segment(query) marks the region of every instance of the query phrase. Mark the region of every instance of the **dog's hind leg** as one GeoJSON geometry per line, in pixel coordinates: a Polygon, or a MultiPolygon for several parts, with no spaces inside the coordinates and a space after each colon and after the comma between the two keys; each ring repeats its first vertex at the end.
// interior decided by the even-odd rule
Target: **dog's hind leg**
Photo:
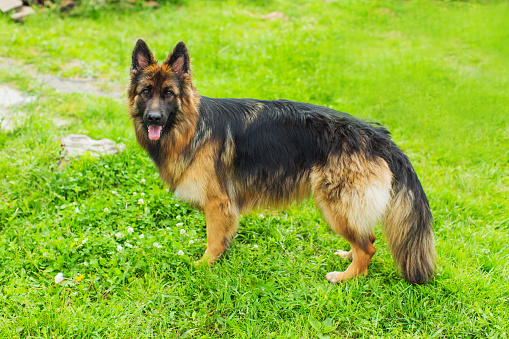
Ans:
{"type": "MultiPolygon", "coordinates": [[[[352,261],[353,252],[352,250],[348,251],[340,250],[339,249],[335,251],[334,254],[335,255],[339,256],[342,259],[346,259],[352,261]]],[[[375,243],[376,237],[372,231],[371,233],[371,237],[370,241],[371,241],[373,245],[374,241],[375,243]]]]}
{"type": "Polygon", "coordinates": [[[360,275],[367,274],[367,269],[372,257],[377,252],[373,244],[374,240],[374,233],[363,234],[362,230],[352,227],[349,223],[348,219],[337,212],[332,205],[322,202],[319,205],[325,218],[331,226],[332,229],[350,243],[351,249],[349,252],[341,251],[342,258],[353,260],[348,268],[343,272],[331,272],[326,275],[326,279],[330,282],[337,283],[360,275]]]}
{"type": "Polygon", "coordinates": [[[208,199],[203,208],[206,220],[207,240],[207,248],[202,258],[194,264],[198,265],[204,263],[211,264],[219,258],[228,248],[233,238],[237,232],[239,213],[235,205],[226,197],[218,197],[216,198],[208,199]]]}
{"type": "Polygon", "coordinates": [[[364,243],[354,242],[350,242],[352,249],[352,262],[347,269],[343,272],[338,272],[336,271],[327,273],[326,278],[329,282],[336,283],[347,280],[356,276],[361,275],[367,274],[367,268],[370,262],[372,257],[376,252],[375,248],[372,243],[368,241],[364,243]]]}
{"type": "Polygon", "coordinates": [[[372,257],[376,251],[373,245],[375,238],[372,228],[381,218],[388,204],[391,194],[391,185],[392,175],[387,165],[383,163],[374,164],[366,161],[360,162],[353,161],[345,163],[341,162],[336,166],[329,166],[321,170],[317,170],[313,176],[313,192],[317,204],[332,229],[351,244],[351,252],[342,251],[337,254],[346,259],[352,258],[352,264],[343,272],[329,272],[326,277],[328,281],[336,283],[367,273],[367,269],[372,257]],[[341,169],[343,166],[343,171],[338,171],[337,168],[341,169]]]}
{"type": "Polygon", "coordinates": [[[348,251],[340,250],[336,250],[334,253],[334,255],[336,255],[340,257],[342,259],[346,259],[351,261],[352,259],[352,250],[348,251]]]}

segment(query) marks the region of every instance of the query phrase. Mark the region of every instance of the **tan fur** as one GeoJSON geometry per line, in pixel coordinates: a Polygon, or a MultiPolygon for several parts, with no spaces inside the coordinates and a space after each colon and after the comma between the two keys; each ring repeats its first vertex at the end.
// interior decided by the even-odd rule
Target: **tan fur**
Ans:
{"type": "Polygon", "coordinates": [[[356,243],[351,243],[352,249],[351,251],[353,260],[347,269],[343,272],[329,272],[326,276],[326,278],[329,282],[336,283],[350,279],[355,277],[359,275],[363,275],[367,274],[367,268],[372,258],[376,251],[372,243],[368,242],[367,246],[360,246],[356,243]]]}
{"type": "Polygon", "coordinates": [[[220,185],[214,165],[217,159],[219,145],[215,142],[208,142],[197,150],[190,165],[182,174],[176,185],[175,195],[181,199],[202,208],[205,214],[207,229],[207,249],[202,258],[197,264],[204,262],[210,264],[216,260],[225,251],[236,234],[239,215],[238,209],[220,185]]]}
{"type": "Polygon", "coordinates": [[[311,175],[313,193],[317,200],[317,204],[331,205],[331,209],[337,214],[345,217],[349,223],[360,233],[367,236],[370,232],[373,225],[380,220],[388,205],[391,195],[392,174],[386,162],[381,159],[367,160],[360,155],[332,157],[324,167],[315,169],[311,175]]]}
{"type": "Polygon", "coordinates": [[[226,250],[234,236],[236,235],[239,215],[239,210],[235,204],[220,185],[214,165],[218,154],[217,150],[219,147],[217,143],[209,142],[201,148],[196,154],[188,170],[185,171],[177,189],[178,193],[187,190],[183,198],[190,198],[189,202],[195,202],[201,199],[200,203],[205,215],[207,227],[207,248],[202,258],[198,263],[205,262],[210,264],[219,258],[222,253],[226,250]]]}
{"type": "Polygon", "coordinates": [[[235,143],[229,126],[227,129],[226,138],[226,140],[224,144],[224,149],[222,153],[221,154],[221,160],[224,165],[229,169],[232,169],[234,165],[235,151],[235,143]]]}
{"type": "Polygon", "coordinates": [[[182,200],[202,208],[204,207],[209,196],[219,196],[221,192],[214,168],[214,164],[217,156],[218,143],[209,142],[201,147],[196,153],[191,163],[183,172],[176,184],[175,195],[182,200]]]}
{"type": "Polygon", "coordinates": [[[326,278],[333,282],[342,281],[360,274],[366,274],[368,264],[376,251],[373,244],[375,238],[372,229],[375,223],[381,219],[386,209],[391,196],[392,174],[386,162],[381,159],[369,160],[358,154],[349,156],[335,157],[330,158],[327,164],[321,168],[316,168],[311,175],[313,191],[317,205],[320,209],[333,230],[349,242],[352,249],[351,253],[352,263],[344,273],[333,272],[326,278]]]}
{"type": "Polygon", "coordinates": [[[204,262],[211,264],[225,252],[229,245],[232,239],[236,234],[237,230],[239,214],[237,209],[227,196],[223,195],[219,195],[208,198],[203,210],[205,215],[207,226],[207,248],[202,258],[197,264],[204,262]]]}
{"type": "MultiPolygon", "coordinates": [[[[253,209],[269,207],[281,208],[309,197],[311,192],[311,186],[309,176],[304,172],[302,178],[296,183],[292,183],[288,180],[283,179],[279,184],[289,193],[287,198],[283,199],[275,199],[272,192],[266,192],[260,189],[253,183],[248,183],[247,187],[243,186],[239,186],[235,189],[238,195],[244,203],[242,207],[242,211],[247,211],[253,209]]],[[[278,177],[277,173],[273,175],[278,177]]]]}
{"type": "Polygon", "coordinates": [[[384,226],[384,232],[395,261],[400,271],[409,282],[419,282],[426,281],[432,278],[434,273],[435,255],[434,237],[430,228],[428,233],[416,238],[415,234],[412,234],[418,226],[416,224],[415,212],[411,209],[414,196],[411,191],[404,189],[393,196],[390,205],[383,217],[382,222],[384,226]]]}

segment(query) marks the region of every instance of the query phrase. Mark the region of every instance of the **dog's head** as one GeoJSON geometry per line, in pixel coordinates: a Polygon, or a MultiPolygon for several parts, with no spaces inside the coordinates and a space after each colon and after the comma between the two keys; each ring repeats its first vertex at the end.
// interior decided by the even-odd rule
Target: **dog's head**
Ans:
{"type": "Polygon", "coordinates": [[[130,72],[131,79],[128,91],[129,108],[137,130],[138,139],[147,137],[153,141],[157,141],[177,123],[181,118],[184,96],[193,90],[191,79],[190,60],[187,48],[184,42],[179,42],[160,66],[145,42],[139,38],[133,51],[130,72]]]}

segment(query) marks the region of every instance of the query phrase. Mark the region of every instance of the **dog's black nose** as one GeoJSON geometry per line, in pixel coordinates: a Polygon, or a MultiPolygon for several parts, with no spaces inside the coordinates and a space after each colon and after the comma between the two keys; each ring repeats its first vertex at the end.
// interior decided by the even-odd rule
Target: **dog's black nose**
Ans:
{"type": "Polygon", "coordinates": [[[158,125],[160,122],[162,118],[162,116],[160,113],[154,112],[152,112],[148,114],[147,119],[149,124],[151,124],[158,125]]]}

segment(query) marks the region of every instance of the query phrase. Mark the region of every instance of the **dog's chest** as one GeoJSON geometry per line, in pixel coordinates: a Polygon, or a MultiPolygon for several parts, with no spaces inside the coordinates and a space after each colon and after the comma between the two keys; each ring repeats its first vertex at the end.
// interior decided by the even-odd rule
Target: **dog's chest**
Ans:
{"type": "Polygon", "coordinates": [[[203,206],[205,202],[206,192],[206,187],[204,182],[194,180],[194,178],[184,178],[184,180],[179,183],[174,192],[175,197],[179,199],[194,205],[203,206]]]}
{"type": "Polygon", "coordinates": [[[210,144],[201,147],[195,155],[193,160],[188,167],[184,170],[176,183],[174,192],[175,196],[184,201],[202,207],[204,206],[207,196],[218,195],[217,174],[214,164],[215,155],[214,152],[214,145],[210,144]]]}

